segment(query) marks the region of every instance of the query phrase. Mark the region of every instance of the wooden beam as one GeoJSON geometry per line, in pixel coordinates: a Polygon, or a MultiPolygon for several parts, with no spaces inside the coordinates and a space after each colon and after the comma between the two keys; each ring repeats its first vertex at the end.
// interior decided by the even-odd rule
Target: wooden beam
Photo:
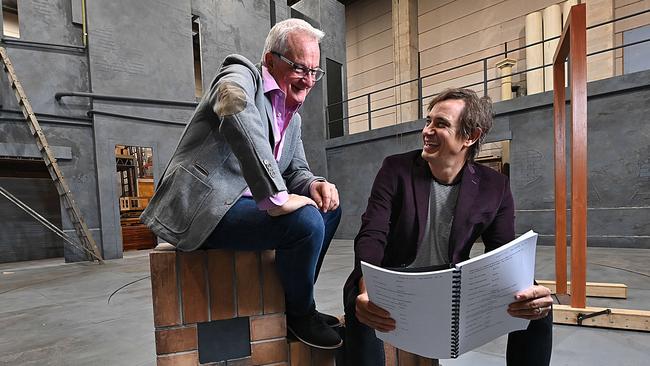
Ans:
{"type": "MultiPolygon", "coordinates": [[[[650,332],[650,311],[619,309],[611,308],[609,314],[598,315],[590,318],[584,319],[581,326],[643,331],[650,332]]],[[[553,305],[553,317],[554,323],[561,324],[578,325],[578,314],[590,314],[607,310],[607,308],[590,307],[582,308],[576,308],[566,305],[553,305]]]]}
{"type": "Polygon", "coordinates": [[[557,287],[558,294],[567,294],[567,245],[566,241],[567,225],[566,194],[566,140],[565,77],[564,58],[554,59],[553,73],[554,89],[554,149],[555,197],[555,268],[557,287]]]}
{"type": "Polygon", "coordinates": [[[571,132],[571,236],[571,280],[573,284],[573,289],[571,299],[571,306],[577,308],[584,308],[586,304],[586,249],[587,227],[587,93],[586,32],[586,4],[580,4],[572,7],[569,17],[570,21],[570,48],[569,52],[572,123],[571,132]]]}
{"type": "Polygon", "coordinates": [[[581,308],[586,307],[586,268],[587,208],[587,95],[586,84],[587,80],[586,63],[586,7],[584,3],[572,7],[556,51],[553,64],[554,84],[554,125],[555,173],[556,255],[556,277],[558,294],[566,294],[566,181],[566,155],[565,92],[564,83],[565,77],[564,64],[567,54],[570,62],[571,114],[571,154],[570,158],[571,172],[571,281],[574,285],[571,300],[572,307],[581,308]]]}
{"type": "MultiPolygon", "coordinates": [[[[587,282],[586,285],[586,297],[597,297],[614,298],[627,299],[627,287],[625,284],[615,283],[609,283],[587,282]]],[[[557,291],[556,286],[556,282],[551,280],[536,280],[537,283],[550,289],[552,293],[565,294],[571,292],[570,283],[571,282],[565,283],[567,287],[567,292],[562,293],[557,291]]]]}

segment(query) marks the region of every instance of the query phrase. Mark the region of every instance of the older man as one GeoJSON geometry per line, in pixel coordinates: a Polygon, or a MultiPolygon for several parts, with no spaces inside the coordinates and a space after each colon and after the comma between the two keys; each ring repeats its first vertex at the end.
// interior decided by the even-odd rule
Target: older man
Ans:
{"type": "MultiPolygon", "coordinates": [[[[486,135],[492,126],[492,107],[488,98],[479,98],[473,91],[465,89],[449,89],[436,96],[428,106],[429,112],[422,133],[422,149],[406,153],[387,157],[376,177],[359,233],[355,239],[355,267],[346,284],[344,296],[346,319],[346,357],[351,365],[384,365],[383,344],[375,337],[374,330],[385,332],[395,328],[395,321],[388,312],[369,301],[359,264],[361,260],[384,267],[418,267],[447,266],[466,260],[475,241],[481,237],[487,251],[494,249],[514,239],[514,204],[506,176],[473,162],[486,135]]],[[[508,308],[509,315],[532,320],[526,330],[511,333],[508,340],[507,359],[508,365],[549,365],[552,342],[551,295],[547,288],[536,285],[517,294],[508,308]]]]}
{"type": "Polygon", "coordinates": [[[334,185],[312,174],[307,163],[301,138],[301,119],[297,111],[314,85],[324,74],[319,65],[320,60],[319,41],[325,35],[301,19],[289,19],[275,25],[268,34],[260,65],[254,65],[242,56],[232,55],[226,58],[184,132],[154,196],[142,216],[144,221],[156,234],[185,251],[201,248],[223,248],[239,250],[276,249],[276,265],[285,293],[288,329],[299,339],[312,346],[329,349],[338,347],[343,343],[337,332],[330,327],[338,323],[337,318],[317,312],[314,303],[313,287],[324,256],[340,220],[339,195],[334,185]]]}

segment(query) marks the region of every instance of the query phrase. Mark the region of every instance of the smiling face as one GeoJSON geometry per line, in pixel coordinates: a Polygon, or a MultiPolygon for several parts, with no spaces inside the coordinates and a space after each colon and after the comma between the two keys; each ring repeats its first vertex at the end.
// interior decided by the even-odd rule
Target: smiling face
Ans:
{"type": "MultiPolygon", "coordinates": [[[[279,87],[286,94],[286,107],[293,107],[304,102],[306,97],[316,82],[313,76],[309,75],[304,76],[300,76],[296,73],[291,65],[271,53],[265,54],[265,65],[272,76],[273,76],[279,87]]],[[[319,68],[320,54],[318,40],[306,34],[297,32],[292,32],[287,37],[287,51],[283,55],[286,59],[311,69],[319,68]]]]}
{"type": "Polygon", "coordinates": [[[422,158],[431,165],[451,167],[462,167],[466,160],[469,147],[476,142],[476,138],[463,138],[461,132],[460,117],[465,106],[465,101],[458,99],[449,99],[437,103],[433,106],[428,115],[426,125],[422,130],[423,142],[422,158]]]}

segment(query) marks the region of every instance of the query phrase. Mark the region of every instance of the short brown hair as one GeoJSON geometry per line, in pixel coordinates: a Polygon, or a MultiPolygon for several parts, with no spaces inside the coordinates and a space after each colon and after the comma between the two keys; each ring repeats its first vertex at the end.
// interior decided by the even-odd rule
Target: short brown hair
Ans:
{"type": "Polygon", "coordinates": [[[481,134],[477,142],[470,146],[467,157],[468,161],[473,161],[478,154],[487,134],[493,126],[493,112],[491,99],[487,96],[479,97],[473,90],[461,88],[451,88],[443,91],[433,98],[426,109],[429,113],[437,103],[447,100],[463,100],[465,104],[462,112],[459,117],[461,136],[466,139],[470,137],[477,129],[481,129],[481,134]]]}

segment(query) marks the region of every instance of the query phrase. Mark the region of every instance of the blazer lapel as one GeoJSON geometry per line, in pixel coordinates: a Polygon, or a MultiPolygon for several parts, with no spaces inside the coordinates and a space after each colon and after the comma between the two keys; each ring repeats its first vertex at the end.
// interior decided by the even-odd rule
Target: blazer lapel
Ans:
{"type": "Polygon", "coordinates": [[[258,92],[263,100],[264,109],[266,114],[267,128],[269,139],[269,143],[273,152],[274,146],[275,136],[278,132],[276,131],[273,114],[272,104],[268,97],[264,94],[263,83],[262,71],[261,64],[257,64],[256,66],[259,72],[261,81],[262,81],[260,84],[261,88],[258,92]]]}
{"type": "Polygon", "coordinates": [[[432,177],[429,167],[425,160],[418,156],[417,157],[412,171],[413,181],[414,199],[416,208],[418,228],[417,244],[418,248],[422,241],[424,234],[429,207],[429,199],[432,177]]]}
{"type": "Polygon", "coordinates": [[[281,170],[284,171],[290,162],[293,157],[295,148],[295,144],[294,139],[297,131],[298,125],[295,120],[297,112],[292,118],[286,130],[284,138],[284,143],[281,154],[279,163],[278,164],[281,170]]]}
{"type": "Polygon", "coordinates": [[[466,163],[462,171],[461,184],[456,205],[454,212],[454,217],[449,240],[450,244],[449,253],[453,262],[453,255],[462,244],[462,240],[466,235],[467,230],[469,230],[469,218],[472,212],[472,207],[479,191],[480,179],[474,168],[472,163],[466,163]]]}

